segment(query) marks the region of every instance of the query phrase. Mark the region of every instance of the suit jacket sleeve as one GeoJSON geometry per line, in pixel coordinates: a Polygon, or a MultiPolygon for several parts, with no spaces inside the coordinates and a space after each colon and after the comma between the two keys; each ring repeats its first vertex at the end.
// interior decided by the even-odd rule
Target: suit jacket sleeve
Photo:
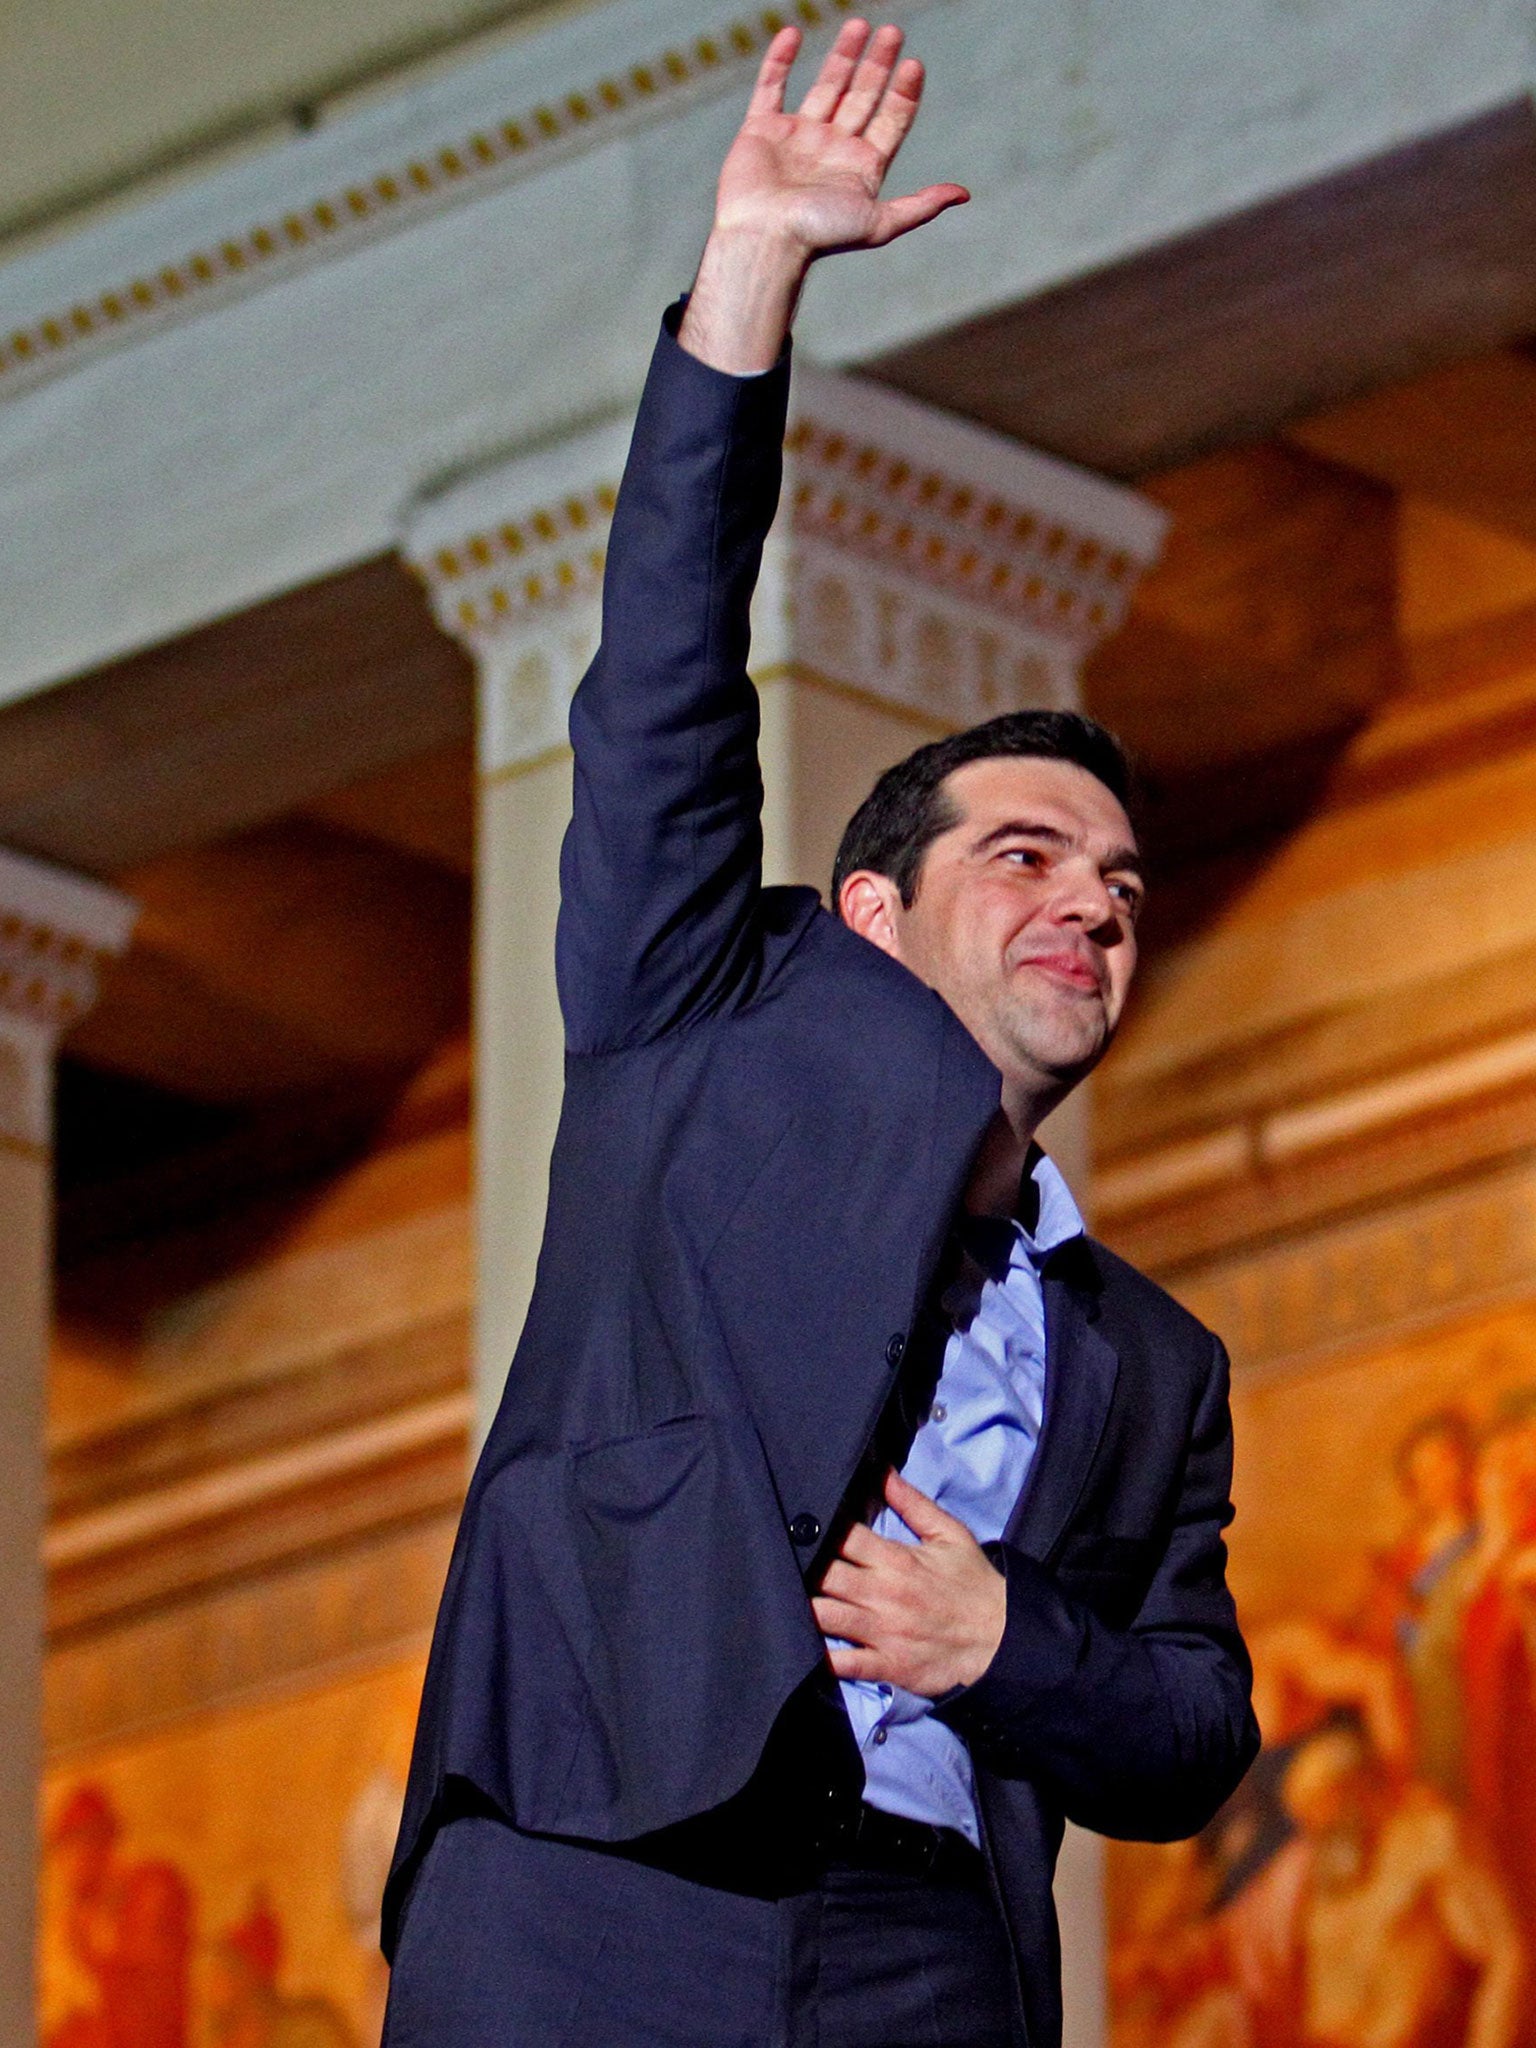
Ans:
{"type": "Polygon", "coordinates": [[[645,1042],[726,1001],[750,973],[761,875],[761,784],[757,758],[758,706],[747,672],[749,604],[780,488],[789,358],[762,376],[738,378],[710,368],[683,351],[674,338],[681,308],[669,311],[653,360],[613,521],[605,578],[601,646],[573,701],[574,809],[562,853],[556,972],[570,1050],[596,1053],[645,1042]]]}
{"type": "Polygon", "coordinates": [[[1127,1839],[1172,1839],[1198,1832],[1235,1788],[1260,1746],[1250,1702],[1251,1670],[1225,1580],[1224,1528],[1229,1521],[1232,1448],[1226,1353],[1214,1337],[1212,1364],[1196,1416],[1174,1523],[1149,1592],[1129,1629],[1114,1629],[1057,1584],[1046,1568],[1010,1545],[990,1547],[1007,1578],[1007,1617],[1003,1639],[989,1669],[978,1682],[939,1710],[965,1739],[979,1765],[1003,1776],[1028,1776],[1072,1820],[1099,1833],[1127,1839]]]}

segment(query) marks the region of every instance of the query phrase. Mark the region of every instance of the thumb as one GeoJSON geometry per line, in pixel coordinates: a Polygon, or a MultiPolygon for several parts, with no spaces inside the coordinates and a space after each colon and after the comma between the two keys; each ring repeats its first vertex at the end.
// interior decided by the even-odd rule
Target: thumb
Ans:
{"type": "Polygon", "coordinates": [[[962,1525],[938,1506],[932,1499],[905,1479],[893,1467],[886,1477],[885,1500],[912,1532],[923,1541],[951,1539],[964,1532],[962,1525]]]}
{"type": "Polygon", "coordinates": [[[964,188],[951,183],[927,187],[913,194],[880,202],[877,225],[870,242],[870,246],[882,246],[924,224],[951,207],[967,203],[971,194],[964,188]]]}

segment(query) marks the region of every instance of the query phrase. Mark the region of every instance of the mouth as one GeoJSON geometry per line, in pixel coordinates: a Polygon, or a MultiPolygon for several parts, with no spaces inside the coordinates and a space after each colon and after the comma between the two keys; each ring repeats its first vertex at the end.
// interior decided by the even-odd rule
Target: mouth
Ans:
{"type": "Polygon", "coordinates": [[[1076,992],[1095,995],[1101,994],[1101,979],[1093,965],[1077,953],[1059,952],[1028,957],[1018,964],[1043,974],[1060,985],[1076,992]]]}

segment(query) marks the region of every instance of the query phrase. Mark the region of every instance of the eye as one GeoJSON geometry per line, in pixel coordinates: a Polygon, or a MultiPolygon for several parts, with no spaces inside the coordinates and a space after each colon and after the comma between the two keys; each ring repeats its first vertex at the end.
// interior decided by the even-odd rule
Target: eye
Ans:
{"type": "Polygon", "coordinates": [[[1122,907],[1133,922],[1139,914],[1144,900],[1144,893],[1140,885],[1132,881],[1111,879],[1107,885],[1111,897],[1122,907]]]}
{"type": "Polygon", "coordinates": [[[1023,867],[1038,870],[1046,865],[1046,855],[1038,849],[1026,846],[1017,846],[1004,849],[1001,856],[1004,860],[1023,867]]]}

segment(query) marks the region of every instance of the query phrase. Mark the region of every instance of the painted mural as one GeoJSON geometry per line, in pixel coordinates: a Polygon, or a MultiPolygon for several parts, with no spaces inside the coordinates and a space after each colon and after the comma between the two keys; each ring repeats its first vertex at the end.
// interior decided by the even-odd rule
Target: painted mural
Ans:
{"type": "Polygon", "coordinates": [[[1519,1309],[1389,1351],[1239,1387],[1234,1399],[1239,1444],[1231,1570],[1254,1656],[1263,1752],[1244,1788],[1196,1843],[1115,1851],[1110,1884],[1113,2048],[1536,2048],[1536,1417],[1536,1310],[1519,1309]]]}
{"type": "Polygon", "coordinates": [[[387,1979],[377,1945],[378,1904],[397,1821],[422,1670],[416,1661],[297,1695],[206,1718],[52,1772],[46,1785],[39,1966],[41,2048],[377,2048],[387,1979]]]}

